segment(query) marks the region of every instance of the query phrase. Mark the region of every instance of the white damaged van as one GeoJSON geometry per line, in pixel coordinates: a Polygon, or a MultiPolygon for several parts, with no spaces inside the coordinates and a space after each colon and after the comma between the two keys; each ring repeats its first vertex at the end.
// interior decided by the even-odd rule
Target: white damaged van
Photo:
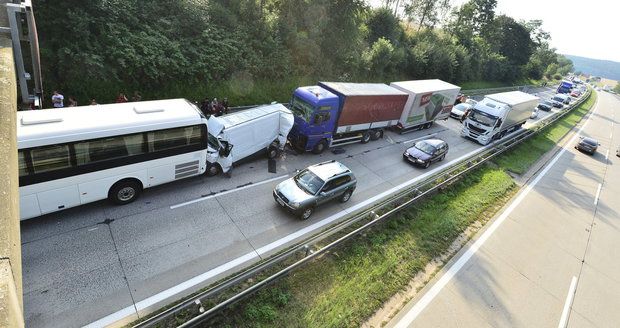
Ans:
{"type": "Polygon", "coordinates": [[[219,117],[211,116],[208,120],[208,136],[207,175],[213,176],[223,172],[228,172],[234,163],[259,152],[264,151],[269,159],[275,158],[284,147],[289,133],[294,123],[294,117],[291,111],[281,104],[270,104],[219,117]]]}

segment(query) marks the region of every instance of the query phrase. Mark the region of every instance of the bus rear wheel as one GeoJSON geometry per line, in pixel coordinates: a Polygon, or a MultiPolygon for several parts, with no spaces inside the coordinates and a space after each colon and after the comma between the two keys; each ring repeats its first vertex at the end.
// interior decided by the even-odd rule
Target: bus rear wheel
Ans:
{"type": "Polygon", "coordinates": [[[142,191],[142,187],[140,183],[135,180],[131,179],[122,180],[114,184],[111,188],[108,195],[109,200],[116,204],[121,205],[129,204],[137,199],[142,191]]]}

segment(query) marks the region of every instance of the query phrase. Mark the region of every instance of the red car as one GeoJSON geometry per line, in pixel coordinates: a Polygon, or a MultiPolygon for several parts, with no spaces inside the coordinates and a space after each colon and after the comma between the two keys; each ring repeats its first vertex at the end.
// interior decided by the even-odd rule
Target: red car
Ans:
{"type": "Polygon", "coordinates": [[[581,94],[581,92],[577,90],[574,90],[569,94],[573,97],[579,97],[581,94]]]}

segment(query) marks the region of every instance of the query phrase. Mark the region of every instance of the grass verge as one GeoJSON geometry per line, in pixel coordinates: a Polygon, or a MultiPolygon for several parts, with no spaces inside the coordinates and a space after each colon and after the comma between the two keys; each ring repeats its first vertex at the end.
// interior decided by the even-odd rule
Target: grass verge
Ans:
{"type": "Polygon", "coordinates": [[[514,86],[531,85],[537,85],[541,84],[542,80],[538,80],[526,79],[527,80],[522,80],[514,82],[489,81],[476,81],[464,82],[458,83],[462,90],[473,90],[482,89],[497,88],[514,86]]]}
{"type": "Polygon", "coordinates": [[[550,150],[591,107],[596,99],[595,93],[587,102],[534,137],[497,160],[498,166],[485,166],[471,173],[442,192],[422,202],[349,242],[337,250],[319,259],[258,293],[249,299],[231,307],[211,322],[210,326],[231,327],[358,327],[393,295],[404,289],[415,275],[426,267],[431,260],[447,252],[455,239],[476,221],[483,224],[516,192],[516,185],[506,171],[524,172],[531,165],[546,151],[550,150]]]}
{"type": "Polygon", "coordinates": [[[544,154],[550,150],[568,133],[570,129],[576,125],[587,112],[591,109],[597,98],[597,94],[593,92],[586,101],[563,118],[560,121],[546,127],[533,137],[517,146],[509,152],[497,158],[494,162],[499,166],[506,170],[519,174],[523,174],[544,154]]]}
{"type": "Polygon", "coordinates": [[[475,221],[488,219],[493,215],[496,205],[506,199],[516,187],[509,175],[499,169],[485,167],[473,173],[441,193],[415,207],[403,212],[383,225],[354,240],[335,252],[307,266],[259,293],[247,302],[236,306],[211,324],[215,326],[239,326],[262,327],[282,326],[291,327],[351,327],[358,326],[390,297],[404,288],[416,273],[423,269],[434,257],[447,251],[454,239],[475,221]]]}

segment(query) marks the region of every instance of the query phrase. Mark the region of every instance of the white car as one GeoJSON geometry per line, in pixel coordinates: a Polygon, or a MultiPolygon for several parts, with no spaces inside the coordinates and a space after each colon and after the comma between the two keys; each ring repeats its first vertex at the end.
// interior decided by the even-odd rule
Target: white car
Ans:
{"type": "Polygon", "coordinates": [[[452,111],[451,109],[450,117],[460,120],[465,112],[469,109],[473,108],[474,105],[470,103],[466,102],[465,103],[461,103],[453,106],[452,111]]]}
{"type": "Polygon", "coordinates": [[[534,119],[538,117],[539,111],[538,107],[537,109],[536,107],[532,112],[530,116],[530,119],[534,119]]]}

